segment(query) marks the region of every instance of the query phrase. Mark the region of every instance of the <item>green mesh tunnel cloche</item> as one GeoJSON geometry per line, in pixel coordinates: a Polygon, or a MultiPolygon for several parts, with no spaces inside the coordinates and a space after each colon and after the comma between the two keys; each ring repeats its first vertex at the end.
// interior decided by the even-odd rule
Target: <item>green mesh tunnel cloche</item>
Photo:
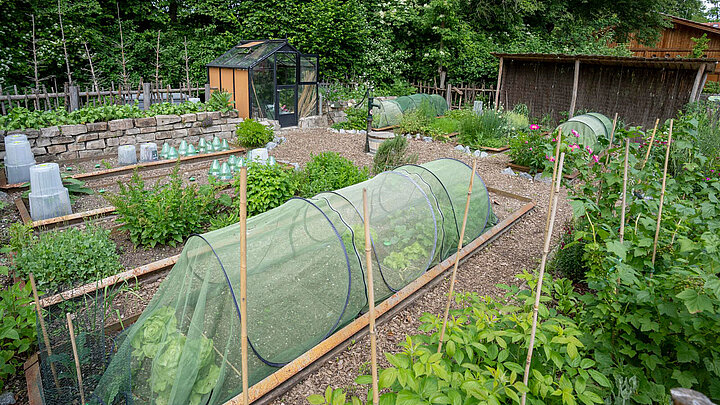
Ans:
{"type": "Polygon", "coordinates": [[[609,139],[612,129],[612,121],[602,114],[598,113],[588,113],[583,115],[575,116],[557,127],[562,130],[563,138],[568,139],[573,130],[579,135],[577,142],[580,145],[589,147],[596,151],[600,148],[599,139],[609,139]]]}
{"type": "MultiPolygon", "coordinates": [[[[274,209],[250,218],[247,224],[249,379],[251,386],[321,342],[338,329],[357,318],[367,306],[362,201],[362,189],[368,189],[375,297],[378,303],[406,286],[436,264],[453,254],[457,246],[472,169],[464,163],[451,159],[442,159],[419,165],[405,165],[355,185],[309,198],[294,198],[274,209]]],[[[189,237],[180,257],[136,323],[127,329],[116,342],[118,350],[92,396],[93,403],[116,404],[221,404],[239,394],[242,390],[239,303],[239,225],[189,237]]],[[[477,238],[496,223],[487,189],[478,175],[471,197],[465,243],[477,238]]]]}

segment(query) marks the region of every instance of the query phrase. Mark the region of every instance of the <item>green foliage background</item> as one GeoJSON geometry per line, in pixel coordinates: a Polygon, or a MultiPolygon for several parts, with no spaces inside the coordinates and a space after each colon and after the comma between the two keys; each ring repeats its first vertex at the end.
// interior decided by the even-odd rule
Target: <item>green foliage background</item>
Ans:
{"type": "MultiPolygon", "coordinates": [[[[646,40],[654,40],[664,21],[658,11],[696,19],[703,5],[697,0],[645,0],[626,2],[620,7],[610,0],[587,2],[580,0],[521,1],[439,0],[404,0],[393,2],[374,0],[302,0],[241,2],[226,0],[126,0],[119,3],[95,0],[60,0],[73,80],[82,85],[90,84],[90,70],[83,43],[87,42],[95,69],[104,84],[122,82],[118,8],[124,36],[125,52],[130,82],[153,81],[155,71],[155,46],[160,32],[160,77],[166,83],[185,83],[184,42],[186,37],[192,82],[204,83],[207,79],[205,64],[221,54],[242,39],[287,38],[303,52],[320,54],[321,75],[327,80],[351,78],[370,79],[378,83],[391,83],[399,77],[410,79],[430,79],[443,69],[455,81],[475,81],[492,78],[496,74],[497,62],[490,51],[593,53],[626,53],[625,47],[607,48],[610,41],[623,42],[631,32],[646,40]]],[[[0,86],[31,87],[33,80],[31,14],[35,17],[39,78],[50,88],[56,81],[61,88],[67,80],[58,20],[58,2],[46,0],[0,0],[4,18],[0,25],[0,86]]]]}

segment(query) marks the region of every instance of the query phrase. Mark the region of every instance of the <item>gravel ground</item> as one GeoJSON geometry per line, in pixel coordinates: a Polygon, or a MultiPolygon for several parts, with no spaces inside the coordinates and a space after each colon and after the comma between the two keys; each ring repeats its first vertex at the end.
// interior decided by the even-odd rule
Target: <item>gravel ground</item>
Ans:
{"type": "MultiPolygon", "coordinates": [[[[456,288],[457,292],[475,292],[482,295],[500,296],[502,291],[494,286],[499,283],[520,285],[520,281],[513,277],[524,269],[537,268],[542,251],[543,235],[550,185],[501,174],[510,159],[504,153],[478,160],[478,171],[487,185],[528,197],[536,201],[537,206],[512,228],[487,247],[473,256],[459,267],[456,288]]],[[[322,393],[326,387],[341,388],[358,393],[365,391],[365,387],[356,386],[353,381],[359,375],[369,373],[369,339],[366,337],[357,341],[334,359],[328,361],[276,401],[275,405],[307,404],[306,397],[315,393],[322,393]]],[[[336,134],[322,130],[294,131],[284,134],[289,140],[274,151],[277,158],[305,164],[309,159],[309,154],[326,150],[337,151],[359,164],[371,165],[371,158],[361,152],[364,139],[361,135],[336,134]]],[[[407,334],[418,334],[419,318],[425,312],[439,314],[443,310],[449,285],[449,271],[444,281],[378,328],[378,352],[399,352],[399,345],[407,334]]],[[[413,140],[410,147],[411,152],[418,153],[420,163],[442,157],[454,157],[471,164],[471,157],[453,149],[455,144],[431,143],[413,140]]],[[[572,212],[565,199],[567,194],[562,190],[553,241],[558,241],[562,223],[571,218],[572,212]]],[[[390,367],[383,355],[379,354],[380,367],[390,367]]],[[[501,217],[508,214],[499,210],[496,214],[501,217]]],[[[492,197],[499,202],[503,197],[492,197]]]]}

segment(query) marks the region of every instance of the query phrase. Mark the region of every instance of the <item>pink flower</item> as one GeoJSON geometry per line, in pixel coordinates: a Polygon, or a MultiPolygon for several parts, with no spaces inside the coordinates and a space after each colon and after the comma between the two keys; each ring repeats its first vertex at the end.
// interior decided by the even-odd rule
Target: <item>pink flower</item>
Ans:
{"type": "Polygon", "coordinates": [[[575,130],[571,130],[571,132],[575,137],[579,137],[579,135],[577,131],[575,130]]]}
{"type": "Polygon", "coordinates": [[[556,138],[552,138],[552,142],[557,142],[557,139],[556,138]]]}
{"type": "Polygon", "coordinates": [[[531,124],[529,127],[529,129],[534,130],[538,130],[540,128],[539,125],[535,124],[531,124]]]}
{"type": "Polygon", "coordinates": [[[599,157],[597,155],[593,155],[592,157],[595,163],[598,163],[599,161],[599,157]]]}
{"type": "Polygon", "coordinates": [[[710,181],[710,178],[708,177],[707,176],[706,181],[710,181]]]}
{"type": "Polygon", "coordinates": [[[586,149],[588,152],[588,153],[592,154],[593,152],[591,148],[590,147],[586,147],[586,149]]]}
{"type": "Polygon", "coordinates": [[[528,149],[531,151],[534,149],[531,147],[528,149]]]}
{"type": "Polygon", "coordinates": [[[545,155],[545,159],[550,160],[548,161],[554,162],[555,160],[555,158],[551,156],[545,155]]]}
{"type": "Polygon", "coordinates": [[[528,144],[528,141],[526,139],[525,144],[528,144]]]}

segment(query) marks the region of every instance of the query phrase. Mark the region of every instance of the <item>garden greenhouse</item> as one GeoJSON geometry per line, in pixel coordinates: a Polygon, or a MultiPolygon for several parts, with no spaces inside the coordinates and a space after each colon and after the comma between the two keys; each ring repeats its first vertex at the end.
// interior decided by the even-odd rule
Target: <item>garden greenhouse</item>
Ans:
{"type": "MultiPolygon", "coordinates": [[[[451,159],[441,159],[420,165],[406,165],[350,187],[320,194],[308,199],[294,198],[281,206],[249,219],[247,225],[248,289],[248,332],[250,347],[249,384],[256,383],[321,342],[339,328],[353,321],[367,306],[362,208],[362,190],[367,189],[369,202],[375,297],[377,302],[382,301],[420,276],[431,267],[453,254],[457,247],[472,169],[462,162],[451,159]]],[[[137,322],[118,339],[118,349],[92,397],[95,403],[220,404],[241,392],[241,364],[239,301],[239,228],[238,224],[189,238],[179,259],[137,322]]],[[[465,243],[477,238],[497,222],[486,187],[478,175],[471,197],[465,243]]]]}
{"type": "Polygon", "coordinates": [[[208,69],[208,76],[211,87],[231,93],[236,107],[241,118],[254,118],[278,120],[283,127],[297,125],[298,118],[316,115],[318,110],[318,56],[301,53],[286,40],[262,40],[242,42],[206,65],[208,69]]]}

